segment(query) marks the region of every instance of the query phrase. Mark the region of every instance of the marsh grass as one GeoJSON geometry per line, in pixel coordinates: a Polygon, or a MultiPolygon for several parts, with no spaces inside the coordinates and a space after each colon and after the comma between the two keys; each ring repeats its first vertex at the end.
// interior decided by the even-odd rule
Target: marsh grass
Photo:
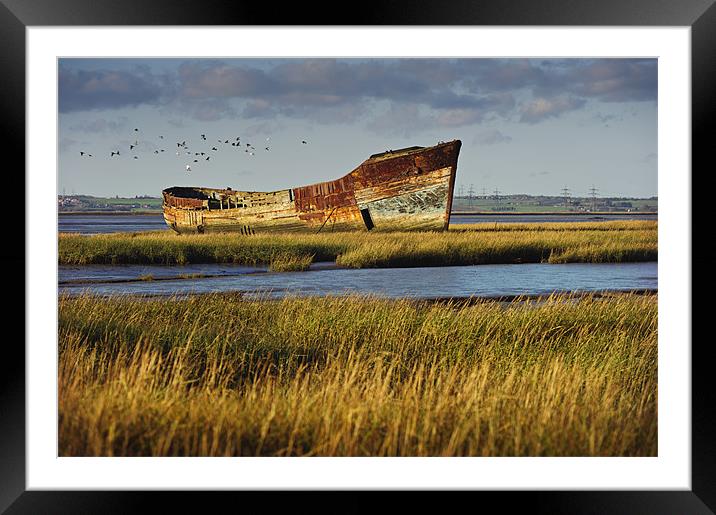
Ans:
{"type": "Polygon", "coordinates": [[[273,272],[304,271],[309,269],[314,257],[313,255],[296,255],[284,253],[272,256],[270,262],[268,269],[273,272]]]}
{"type": "Polygon", "coordinates": [[[59,234],[59,264],[75,265],[98,264],[146,264],[233,263],[251,266],[271,264],[275,261],[277,271],[287,262],[287,270],[303,269],[307,256],[313,256],[312,261],[335,261],[342,266],[360,268],[492,264],[503,263],[652,261],[657,259],[657,222],[619,221],[615,222],[525,224],[478,224],[453,226],[446,232],[408,233],[379,233],[277,234],[246,236],[231,234],[179,235],[167,232],[156,232],[83,236],[75,234],[59,234]]]}
{"type": "Polygon", "coordinates": [[[249,301],[234,293],[156,300],[139,297],[59,297],[59,455],[68,456],[655,456],[657,452],[657,302],[655,296],[622,295],[607,299],[555,296],[542,303],[516,302],[506,306],[493,302],[438,305],[360,297],[292,298],[276,301],[249,301]]]}

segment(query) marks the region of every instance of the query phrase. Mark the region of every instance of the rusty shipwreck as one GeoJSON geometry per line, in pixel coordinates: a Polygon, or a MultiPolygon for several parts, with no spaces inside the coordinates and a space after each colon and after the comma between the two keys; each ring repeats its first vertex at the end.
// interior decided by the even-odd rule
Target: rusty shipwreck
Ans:
{"type": "Polygon", "coordinates": [[[259,192],[197,187],[174,187],[163,190],[163,212],[166,223],[178,233],[239,232],[247,235],[271,232],[387,231],[446,230],[449,223],[458,157],[461,142],[457,140],[430,147],[411,147],[372,155],[352,171],[339,179],[300,187],[269,192],[259,192]]]}

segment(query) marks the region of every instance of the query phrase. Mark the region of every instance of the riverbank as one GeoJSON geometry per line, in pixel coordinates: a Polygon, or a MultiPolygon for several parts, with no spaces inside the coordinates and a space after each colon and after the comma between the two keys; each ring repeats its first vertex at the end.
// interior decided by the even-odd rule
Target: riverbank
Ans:
{"type": "Polygon", "coordinates": [[[657,301],[654,295],[627,295],[570,302],[568,296],[554,296],[539,303],[527,301],[505,305],[487,301],[471,305],[415,303],[359,297],[288,299],[277,302],[246,301],[238,295],[218,294],[172,300],[85,297],[59,299],[59,456],[655,456],[657,452],[657,301]]]}
{"type": "Polygon", "coordinates": [[[448,232],[414,233],[360,233],[274,234],[247,236],[232,234],[179,235],[163,232],[101,234],[88,236],[66,233],[58,235],[58,258],[60,264],[160,264],[233,263],[251,266],[276,263],[275,269],[288,262],[291,270],[307,269],[313,261],[334,261],[341,266],[358,268],[437,266],[513,263],[624,262],[656,261],[658,256],[657,235],[657,222],[645,221],[526,224],[468,224],[452,227],[448,232]]]}

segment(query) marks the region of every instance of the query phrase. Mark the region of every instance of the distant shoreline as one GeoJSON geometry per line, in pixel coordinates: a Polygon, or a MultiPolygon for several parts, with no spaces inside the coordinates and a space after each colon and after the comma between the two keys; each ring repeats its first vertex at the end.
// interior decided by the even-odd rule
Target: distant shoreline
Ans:
{"type": "Polygon", "coordinates": [[[524,215],[537,216],[545,215],[546,216],[601,216],[606,215],[611,216],[615,215],[620,216],[649,215],[658,215],[658,212],[648,211],[634,211],[630,212],[622,211],[585,212],[577,211],[573,212],[569,211],[540,212],[528,211],[521,212],[513,211],[507,212],[485,211],[461,211],[457,212],[453,211],[450,216],[520,216],[524,215]]]}

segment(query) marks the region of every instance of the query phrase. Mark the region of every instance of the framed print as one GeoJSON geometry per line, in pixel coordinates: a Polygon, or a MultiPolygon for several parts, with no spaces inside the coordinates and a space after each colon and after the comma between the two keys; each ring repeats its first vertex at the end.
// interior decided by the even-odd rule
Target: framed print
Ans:
{"type": "Polygon", "coordinates": [[[693,317],[709,305],[696,299],[691,277],[707,277],[711,243],[692,230],[702,189],[693,189],[711,155],[707,130],[713,125],[716,10],[710,1],[688,1],[677,9],[640,2],[595,5],[574,2],[433,5],[397,4],[362,9],[350,20],[311,18],[318,7],[278,10],[250,5],[105,3],[4,1],[0,8],[6,76],[2,99],[8,155],[19,158],[26,175],[8,173],[9,230],[23,234],[1,251],[7,267],[25,267],[24,303],[11,297],[8,308],[25,311],[25,351],[15,344],[2,362],[0,506],[9,513],[92,510],[127,511],[160,494],[182,507],[215,490],[234,499],[255,490],[408,490],[420,504],[431,502],[422,491],[465,491],[513,507],[547,513],[712,513],[716,504],[713,404],[704,339],[692,338],[693,317]],[[190,500],[180,490],[202,490],[190,500]],[[22,209],[11,202],[23,191],[22,209]]]}

